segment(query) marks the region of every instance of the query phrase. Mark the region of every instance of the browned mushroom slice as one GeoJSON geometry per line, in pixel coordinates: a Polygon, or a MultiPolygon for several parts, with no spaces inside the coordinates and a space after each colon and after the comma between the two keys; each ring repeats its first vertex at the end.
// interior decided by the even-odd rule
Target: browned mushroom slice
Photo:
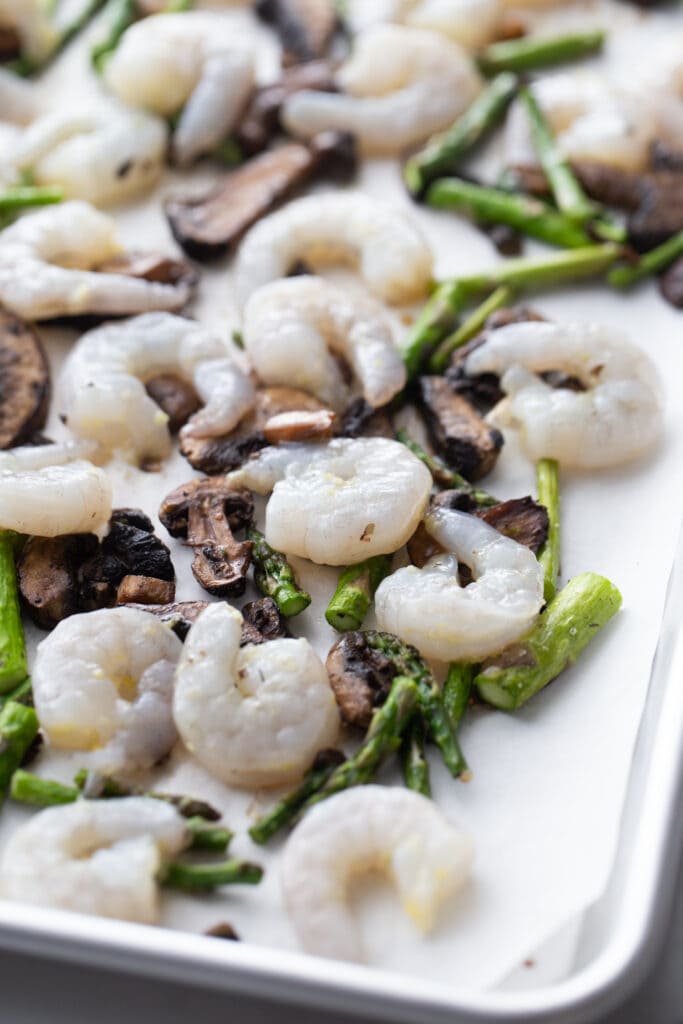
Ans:
{"type": "Polygon", "coordinates": [[[50,374],[45,354],[37,335],[21,319],[6,311],[0,309],[0,449],[10,448],[26,441],[44,426],[48,411],[50,392],[50,374]]]}
{"type": "Polygon", "coordinates": [[[660,279],[659,287],[662,295],[670,304],[679,309],[683,308],[683,256],[671,265],[669,269],[664,273],[660,279]]]}
{"type": "Polygon", "coordinates": [[[95,268],[97,272],[119,274],[158,283],[172,285],[186,284],[193,287],[198,281],[198,273],[190,264],[181,259],[175,259],[160,253],[131,251],[109,259],[95,268]]]}
{"type": "Polygon", "coordinates": [[[375,409],[361,396],[352,401],[344,411],[338,429],[339,436],[355,438],[360,437],[385,437],[391,439],[395,438],[394,426],[389,412],[385,409],[375,409]]]}
{"type": "Polygon", "coordinates": [[[201,402],[192,384],[172,374],[161,374],[145,382],[145,387],[148,394],[168,417],[168,427],[170,432],[175,434],[201,406],[201,402]]]}
{"type": "Polygon", "coordinates": [[[94,535],[85,534],[48,538],[31,537],[25,544],[17,561],[18,584],[23,602],[32,620],[42,629],[51,630],[59,621],[82,610],[79,574],[79,567],[98,550],[98,540],[94,535]]]}
{"type": "Polygon", "coordinates": [[[334,0],[257,0],[256,9],[259,16],[273,25],[281,38],[284,52],[283,63],[292,64],[314,60],[325,56],[333,37],[339,26],[339,19],[334,0]]]}
{"type": "Polygon", "coordinates": [[[288,635],[284,621],[274,600],[270,597],[264,597],[246,604],[242,609],[243,620],[242,627],[241,645],[252,644],[259,644],[288,635]]]}
{"type": "Polygon", "coordinates": [[[332,647],[327,657],[326,666],[331,685],[344,723],[363,729],[367,729],[375,708],[383,703],[387,696],[396,673],[396,669],[388,657],[381,652],[370,648],[363,632],[346,632],[332,647]]]}
{"type": "Polygon", "coordinates": [[[683,230],[683,174],[664,171],[646,176],[642,187],[640,204],[628,219],[628,239],[640,251],[646,251],[661,244],[673,235],[683,230]]]}
{"type": "Polygon", "coordinates": [[[21,38],[14,26],[0,25],[0,62],[8,61],[20,57],[21,53],[21,38]]]}
{"type": "Polygon", "coordinates": [[[421,376],[417,383],[418,401],[423,411],[433,443],[448,465],[464,475],[468,480],[476,480],[490,472],[495,464],[504,442],[502,432],[489,426],[469,401],[456,391],[446,377],[432,376],[421,376]]]}
{"type": "Polygon", "coordinates": [[[661,140],[656,140],[651,144],[650,151],[650,163],[653,170],[658,171],[667,171],[679,173],[683,173],[683,150],[671,147],[668,143],[661,140]]]}
{"type": "Polygon", "coordinates": [[[582,160],[572,162],[572,167],[587,195],[598,202],[624,209],[636,209],[641,200],[642,175],[598,162],[582,160]]]}
{"type": "Polygon", "coordinates": [[[270,418],[264,425],[263,432],[265,440],[270,444],[311,440],[316,439],[323,439],[330,436],[336,416],[332,410],[325,409],[317,411],[297,411],[280,413],[270,418]]]}
{"type": "Polygon", "coordinates": [[[252,454],[268,444],[264,432],[267,423],[284,413],[330,413],[318,399],[304,391],[284,387],[261,388],[257,391],[254,408],[229,435],[217,438],[201,438],[187,437],[181,439],[181,452],[196,470],[212,475],[228,472],[238,467],[252,454]]]}
{"type": "Polygon", "coordinates": [[[149,576],[135,575],[125,575],[119,584],[116,597],[116,603],[120,605],[134,603],[145,605],[154,604],[166,604],[172,602],[175,596],[175,583],[149,576]]]}
{"type": "Polygon", "coordinates": [[[209,603],[205,601],[192,601],[190,602],[182,602],[158,604],[130,603],[126,605],[137,610],[149,612],[168,624],[180,639],[184,640],[192,625],[209,603]]]}
{"type": "Polygon", "coordinates": [[[542,197],[548,196],[550,190],[547,178],[542,168],[538,165],[523,165],[511,165],[506,168],[506,172],[510,179],[512,187],[519,191],[542,197]]]}
{"type": "Polygon", "coordinates": [[[192,571],[201,586],[215,596],[238,596],[245,592],[247,568],[251,565],[252,542],[238,541],[232,532],[246,527],[252,520],[254,508],[252,494],[247,490],[232,487],[223,477],[209,477],[192,481],[177,488],[163,500],[159,514],[162,523],[173,537],[182,537],[194,551],[192,571]]]}

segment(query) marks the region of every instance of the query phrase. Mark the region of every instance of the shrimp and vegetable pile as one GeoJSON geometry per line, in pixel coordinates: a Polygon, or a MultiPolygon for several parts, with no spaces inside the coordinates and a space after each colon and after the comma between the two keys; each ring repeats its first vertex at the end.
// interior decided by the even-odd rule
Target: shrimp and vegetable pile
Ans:
{"type": "MultiPolygon", "coordinates": [[[[221,787],[255,795],[247,844],[285,843],[279,867],[283,903],[302,949],[318,955],[362,961],[365,952],[347,897],[352,877],[377,868],[388,875],[419,931],[429,931],[468,881],[476,839],[431,799],[430,769],[440,760],[454,786],[477,787],[477,763],[468,763],[460,726],[469,714],[514,714],[576,660],[621,607],[619,588],[587,565],[568,581],[561,576],[561,483],[656,456],[665,423],[657,371],[648,353],[610,323],[551,320],[527,298],[587,277],[612,290],[659,287],[664,301],[683,308],[683,25],[670,61],[659,59],[645,91],[604,70],[599,55],[610,39],[601,27],[550,33],[537,3],[509,0],[393,0],[376,4],[322,0],[258,0],[250,17],[264,21],[281,51],[278,75],[264,81],[252,41],[227,12],[182,0],[0,1],[0,793],[33,809],[1,851],[0,894],[5,898],[147,923],[159,921],[161,886],[193,893],[260,883],[261,866],[227,854],[233,832],[203,793],[156,791],[153,770],[179,751],[221,787]],[[418,223],[417,204],[474,220],[506,258],[457,278],[437,279],[434,252],[418,223]],[[112,207],[142,196],[163,212],[177,248],[123,251],[112,207]],[[42,77],[80,37],[87,38],[93,87],[79,108],[53,102],[42,77]],[[184,478],[151,509],[115,506],[115,471],[159,481],[170,458],[185,465],[184,478]],[[221,331],[193,316],[208,261],[221,268],[241,317],[221,331]],[[369,196],[353,183],[361,158],[398,160],[408,199],[401,207],[369,196]],[[486,480],[513,443],[536,478],[536,494],[495,497],[486,480]],[[297,566],[336,567],[337,584],[327,606],[315,608],[297,566]],[[176,554],[183,546],[192,554],[190,572],[204,599],[176,601],[176,554]],[[46,352],[56,322],[74,341],[54,382],[46,352]],[[304,634],[314,613],[326,618],[332,646],[320,653],[304,634]],[[44,769],[45,753],[67,752],[76,776],[56,778],[44,769]],[[497,139],[495,174],[480,177],[476,155],[497,139]],[[29,665],[24,629],[29,620],[44,634],[29,665]],[[57,441],[41,434],[51,410],[62,422],[57,441]],[[159,187],[169,167],[193,187],[159,187]],[[523,256],[526,235],[553,248],[523,256]],[[405,785],[377,781],[394,763],[405,785]]],[[[212,933],[236,938],[227,924],[212,933]]]]}

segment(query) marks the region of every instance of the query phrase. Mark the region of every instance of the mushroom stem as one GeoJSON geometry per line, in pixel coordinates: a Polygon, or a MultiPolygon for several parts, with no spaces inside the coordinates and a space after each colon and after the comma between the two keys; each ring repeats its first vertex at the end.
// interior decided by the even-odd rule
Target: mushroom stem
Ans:
{"type": "Polygon", "coordinates": [[[19,604],[14,552],[14,536],[7,532],[0,532],[0,693],[6,693],[22,682],[28,675],[24,632],[19,604]]]}
{"type": "Polygon", "coordinates": [[[286,617],[292,617],[301,613],[311,602],[311,596],[299,586],[295,573],[285,555],[272,549],[260,532],[253,526],[247,530],[247,539],[253,543],[252,554],[254,565],[254,581],[262,594],[273,599],[282,615],[286,617]]]}
{"type": "Polygon", "coordinates": [[[358,564],[347,567],[341,572],[335,592],[328,605],[325,615],[326,620],[332,627],[341,632],[360,629],[379,584],[389,573],[392,559],[390,555],[377,555],[358,564]]]}

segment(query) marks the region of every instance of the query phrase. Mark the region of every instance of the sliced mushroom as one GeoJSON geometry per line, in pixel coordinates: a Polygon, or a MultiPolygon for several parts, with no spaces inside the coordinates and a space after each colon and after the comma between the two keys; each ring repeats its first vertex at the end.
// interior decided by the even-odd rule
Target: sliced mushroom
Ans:
{"type": "Polygon", "coordinates": [[[164,208],[173,235],[186,252],[195,259],[210,260],[221,256],[236,243],[251,225],[315,175],[329,176],[338,162],[349,165],[349,136],[333,132],[325,132],[312,141],[310,146],[292,142],[253,158],[240,167],[207,193],[201,196],[169,198],[164,208]]]}
{"type": "Polygon", "coordinates": [[[598,202],[624,209],[636,209],[641,200],[642,175],[631,171],[626,171],[614,166],[592,161],[573,161],[572,167],[587,195],[598,202]]]}
{"type": "Polygon", "coordinates": [[[243,619],[242,628],[241,645],[252,644],[259,644],[288,635],[283,618],[274,600],[270,597],[264,597],[246,604],[241,608],[243,619]]]}
{"type": "Polygon", "coordinates": [[[200,399],[191,383],[173,374],[161,374],[145,382],[145,387],[148,394],[168,417],[168,427],[170,432],[175,435],[194,413],[198,411],[202,404],[200,399]]]}
{"type": "Polygon", "coordinates": [[[98,540],[94,535],[82,534],[48,538],[31,537],[25,544],[17,560],[18,585],[23,602],[35,624],[43,629],[50,630],[61,620],[83,610],[78,568],[98,550],[98,540]]]}
{"type": "Polygon", "coordinates": [[[252,543],[248,541],[237,541],[233,532],[246,527],[252,520],[254,509],[252,494],[247,490],[232,487],[223,477],[208,477],[192,481],[177,488],[163,500],[159,514],[162,523],[173,537],[183,537],[188,546],[194,549],[192,571],[201,586],[216,597],[239,596],[245,592],[247,572],[251,563],[252,543]]]}
{"type": "Polygon", "coordinates": [[[21,49],[22,47],[21,38],[15,27],[7,25],[0,25],[0,62],[4,62],[12,60],[21,56],[21,49]]]}
{"type": "Polygon", "coordinates": [[[157,604],[165,604],[173,601],[175,594],[175,583],[148,576],[136,575],[125,575],[117,587],[116,603],[120,605],[134,602],[142,605],[157,604]]]}
{"type": "Polygon", "coordinates": [[[264,432],[267,424],[285,413],[330,413],[318,399],[306,392],[286,387],[261,388],[257,391],[254,408],[229,435],[216,438],[183,437],[181,441],[181,452],[196,470],[212,475],[228,472],[238,467],[252,454],[268,444],[264,432]]]}
{"type": "Polygon", "coordinates": [[[339,19],[334,0],[257,0],[256,12],[264,20],[272,24],[280,36],[284,50],[283,64],[291,64],[315,60],[326,55],[333,37],[339,26],[339,19]]]}
{"type": "Polygon", "coordinates": [[[366,730],[370,722],[374,709],[385,701],[397,671],[390,659],[381,652],[370,647],[363,632],[356,631],[343,634],[332,647],[327,657],[326,666],[331,685],[344,723],[366,730]]]}
{"type": "MultiPolygon", "coordinates": [[[[175,584],[175,573],[169,550],[163,542],[154,534],[152,521],[139,510],[120,509],[114,511],[109,526],[109,531],[102,543],[102,550],[105,555],[114,557],[126,566],[128,576],[148,577],[175,584]]],[[[165,600],[173,600],[173,595],[165,600]]]]}
{"type": "Polygon", "coordinates": [[[376,409],[367,402],[363,397],[359,396],[350,403],[343,413],[338,431],[339,436],[355,438],[360,436],[395,438],[394,426],[389,412],[385,409],[376,409]]]}
{"type": "Polygon", "coordinates": [[[470,480],[476,480],[490,472],[495,464],[504,442],[502,432],[488,425],[470,402],[453,388],[448,378],[436,376],[423,376],[418,379],[417,386],[418,401],[423,412],[434,445],[449,465],[470,480]]]}
{"type": "Polygon", "coordinates": [[[131,251],[109,259],[95,268],[98,272],[119,274],[158,283],[172,285],[185,284],[193,287],[200,280],[197,271],[188,263],[181,259],[174,259],[160,253],[131,251]]]}
{"type": "Polygon", "coordinates": [[[10,448],[23,443],[44,426],[47,416],[51,389],[49,369],[45,353],[39,339],[32,329],[20,319],[7,311],[0,310],[0,449],[10,448]]]}
{"type": "Polygon", "coordinates": [[[683,230],[683,174],[663,171],[645,177],[643,181],[640,205],[628,218],[628,238],[632,245],[640,251],[646,251],[661,244],[673,235],[683,230]]]}
{"type": "Polygon", "coordinates": [[[683,173],[683,150],[673,148],[667,143],[661,140],[655,140],[650,147],[650,163],[653,170],[669,171],[679,173],[683,173]]]}
{"type": "Polygon", "coordinates": [[[659,286],[661,294],[670,304],[679,309],[683,308],[683,257],[681,257],[670,266],[660,279],[659,286]]]}
{"type": "Polygon", "coordinates": [[[293,442],[328,438],[331,434],[336,415],[332,410],[324,409],[317,411],[301,411],[285,412],[277,414],[265,422],[263,430],[264,437],[268,444],[276,444],[284,442],[293,442]]]}

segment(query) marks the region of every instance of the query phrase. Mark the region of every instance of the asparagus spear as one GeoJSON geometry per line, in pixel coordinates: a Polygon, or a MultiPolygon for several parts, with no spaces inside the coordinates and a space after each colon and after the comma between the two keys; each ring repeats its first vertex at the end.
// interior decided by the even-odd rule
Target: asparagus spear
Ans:
{"type": "Polygon", "coordinates": [[[622,247],[615,243],[604,243],[560,253],[538,259],[523,258],[504,261],[487,271],[445,283],[438,288],[445,288],[447,284],[453,291],[458,284],[465,295],[470,296],[487,292],[503,284],[519,289],[530,289],[556,285],[581,278],[598,276],[612,265],[622,253],[622,247]]]}
{"type": "Polygon", "coordinates": [[[683,254],[683,230],[659,246],[651,250],[640,258],[636,265],[629,267],[617,267],[608,274],[608,281],[611,285],[621,288],[627,288],[646,277],[664,269],[683,254]]]}
{"type": "Polygon", "coordinates": [[[63,201],[64,195],[62,188],[49,186],[50,187],[22,186],[10,186],[0,190],[0,214],[6,214],[15,212],[23,208],[55,204],[63,201]]]}
{"type": "Polygon", "coordinates": [[[521,706],[573,663],[592,638],[618,611],[622,600],[618,589],[604,577],[588,572],[576,576],[555,596],[526,637],[484,663],[474,681],[482,699],[500,709],[511,711],[521,706]]]}
{"type": "Polygon", "coordinates": [[[474,676],[474,669],[471,664],[451,663],[444,684],[442,694],[444,706],[452,727],[455,731],[459,727],[468,705],[474,676]]]}
{"type": "Polygon", "coordinates": [[[389,573],[392,559],[390,555],[377,555],[358,564],[346,568],[341,572],[336,590],[328,605],[325,615],[327,621],[332,627],[341,632],[359,629],[368,611],[376,590],[380,583],[389,573]]]}
{"type": "Polygon", "coordinates": [[[483,490],[475,487],[460,474],[448,467],[445,462],[437,456],[428,454],[418,443],[411,439],[405,430],[399,430],[395,438],[409,448],[429,469],[436,483],[445,488],[454,488],[467,492],[478,505],[485,507],[499,504],[498,500],[483,490]]]}
{"type": "Polygon", "coordinates": [[[488,224],[505,224],[540,240],[566,248],[580,248],[590,244],[591,239],[583,228],[541,200],[531,196],[517,194],[487,186],[481,186],[455,178],[445,178],[437,181],[427,190],[426,199],[427,204],[442,209],[453,209],[467,212],[478,220],[488,224]]]}
{"type": "Polygon", "coordinates": [[[548,510],[549,522],[548,537],[539,556],[539,561],[544,569],[544,597],[547,603],[555,596],[560,567],[560,520],[559,497],[559,465],[555,459],[540,459],[536,466],[538,500],[548,510]]]}
{"type": "Polygon", "coordinates": [[[39,726],[38,719],[34,709],[9,700],[0,711],[0,798],[5,794],[12,776],[36,737],[39,726]]]}
{"type": "Polygon", "coordinates": [[[76,787],[64,785],[56,781],[42,778],[31,772],[18,768],[12,775],[9,793],[10,798],[14,801],[40,807],[47,807],[71,803],[76,801],[82,795],[76,787]]]}
{"type": "Polygon", "coordinates": [[[203,850],[222,853],[226,851],[233,837],[233,833],[229,830],[224,828],[210,825],[201,817],[191,817],[186,820],[186,826],[192,837],[190,849],[197,850],[203,850]]]}
{"type": "Polygon", "coordinates": [[[191,864],[175,861],[166,866],[161,880],[164,887],[187,891],[209,890],[229,884],[257,884],[261,881],[263,874],[262,868],[255,864],[233,859],[215,864],[191,864]]]}
{"type": "Polygon", "coordinates": [[[0,532],[0,693],[6,693],[24,681],[28,674],[24,633],[20,610],[15,565],[13,535],[7,532],[0,532]]]}
{"type": "Polygon", "coordinates": [[[343,755],[337,751],[322,751],[317,757],[298,788],[283,798],[265,815],[258,820],[249,830],[249,834],[253,841],[259,844],[264,844],[282,828],[291,823],[299,814],[302,808],[313,794],[320,790],[343,760],[343,755]]]}
{"type": "Polygon", "coordinates": [[[247,530],[247,538],[253,542],[254,580],[262,594],[272,597],[281,613],[287,618],[300,614],[311,602],[311,596],[300,588],[293,569],[284,555],[273,550],[267,543],[264,536],[253,526],[247,530]]]}
{"type": "Polygon", "coordinates": [[[432,180],[455,169],[459,160],[469,152],[502,118],[518,87],[518,77],[510,73],[503,73],[492,80],[467,109],[447,131],[432,138],[423,149],[410,158],[404,169],[404,180],[411,193],[419,195],[432,180]]]}
{"type": "Polygon", "coordinates": [[[508,71],[521,73],[579,59],[597,52],[602,48],[606,34],[601,30],[591,30],[550,37],[542,36],[538,37],[532,36],[498,42],[490,45],[481,52],[477,60],[480,68],[488,76],[508,71]]]}
{"type": "Polygon", "coordinates": [[[112,799],[136,795],[141,795],[171,803],[182,816],[190,819],[197,818],[213,822],[218,821],[221,817],[221,813],[205,801],[188,796],[146,791],[125,785],[115,778],[90,772],[86,769],[82,769],[74,776],[74,783],[78,790],[88,799],[112,799]]]}
{"type": "Polygon", "coordinates": [[[409,333],[403,353],[408,379],[413,378],[418,372],[423,361],[439,343],[456,327],[459,316],[469,298],[468,290],[458,280],[445,282],[437,286],[409,333]]]}
{"type": "Polygon", "coordinates": [[[6,693],[0,695],[0,709],[7,702],[11,700],[29,706],[33,706],[33,702],[32,681],[30,677],[27,677],[17,686],[6,693]]]}
{"type": "Polygon", "coordinates": [[[400,750],[400,755],[404,780],[407,787],[428,797],[431,795],[429,767],[425,754],[425,733],[424,724],[421,720],[416,718],[409,726],[403,738],[400,750]]]}
{"type": "Polygon", "coordinates": [[[509,304],[515,295],[513,291],[508,285],[501,285],[494,291],[478,306],[471,313],[454,332],[442,341],[431,357],[428,364],[429,371],[435,373],[443,373],[447,366],[453,352],[465,344],[479,333],[484,327],[489,316],[497,310],[509,304]]]}

